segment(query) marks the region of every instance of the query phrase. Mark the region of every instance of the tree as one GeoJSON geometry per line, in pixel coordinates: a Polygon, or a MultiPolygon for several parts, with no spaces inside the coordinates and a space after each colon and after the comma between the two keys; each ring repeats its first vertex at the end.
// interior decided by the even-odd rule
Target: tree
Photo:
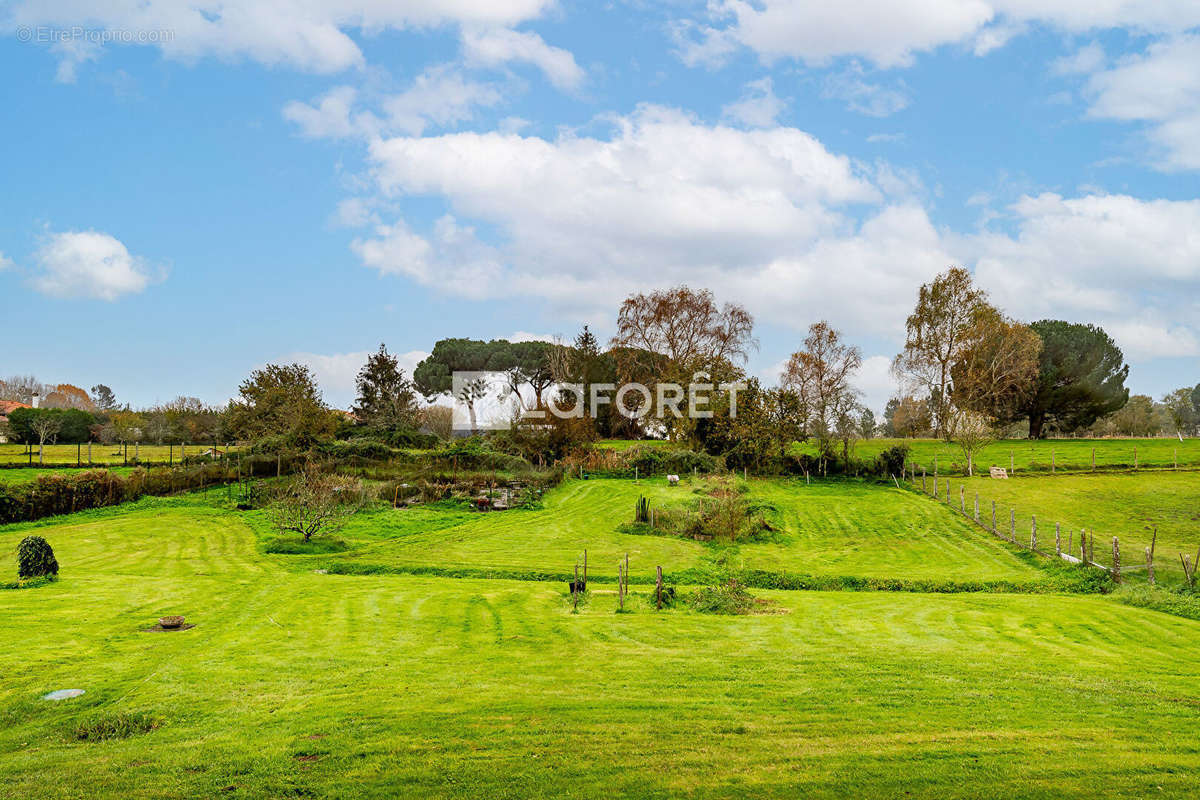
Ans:
{"type": "Polygon", "coordinates": [[[857,403],[858,393],[849,382],[862,363],[861,352],[858,347],[842,343],[840,334],[824,320],[810,326],[803,349],[792,354],[783,375],[783,385],[797,393],[806,421],[806,433],[818,439],[819,444],[827,442],[838,427],[847,428],[846,422],[840,417],[851,414],[857,403]]]}
{"type": "Polygon", "coordinates": [[[504,370],[509,393],[514,396],[521,407],[525,406],[521,393],[521,386],[528,384],[534,392],[534,408],[543,408],[543,393],[554,381],[551,365],[551,343],[540,341],[509,343],[502,340],[495,345],[507,344],[507,352],[501,347],[500,352],[492,356],[502,360],[506,365],[504,370]]]}
{"type": "Polygon", "coordinates": [[[307,543],[315,536],[328,535],[341,529],[351,515],[360,509],[363,490],[357,480],[323,472],[318,466],[310,461],[289,484],[276,501],[266,511],[273,526],[282,533],[299,533],[307,543]]]}
{"type": "Polygon", "coordinates": [[[77,409],[87,411],[95,411],[95,406],[89,394],[80,387],[64,383],[56,386],[44,399],[42,406],[46,408],[71,409],[77,409]]]}
{"type": "Polygon", "coordinates": [[[44,413],[34,417],[30,423],[30,427],[38,439],[39,453],[39,463],[44,463],[44,446],[47,441],[53,442],[62,427],[62,418],[58,415],[44,413]]]}
{"type": "Polygon", "coordinates": [[[353,411],[365,423],[374,428],[390,431],[412,429],[418,426],[418,409],[416,397],[412,384],[399,366],[397,357],[388,352],[385,345],[381,344],[378,352],[369,355],[366,362],[357,375],[358,396],[353,411]]]}
{"type": "Polygon", "coordinates": [[[898,436],[894,421],[896,413],[901,403],[900,397],[893,397],[888,400],[884,410],[884,417],[880,427],[882,436],[886,438],[893,438],[898,436]]]}
{"type": "Polygon", "coordinates": [[[877,426],[874,414],[870,408],[864,406],[860,408],[858,418],[858,433],[861,438],[866,439],[870,439],[874,437],[877,426]]]}
{"type": "Polygon", "coordinates": [[[38,443],[40,438],[33,428],[34,422],[41,419],[51,418],[58,421],[58,427],[53,436],[54,441],[61,443],[79,443],[87,441],[90,437],[90,430],[95,421],[94,417],[87,412],[75,409],[16,408],[9,415],[9,424],[14,440],[21,443],[38,443]]]}
{"type": "Polygon", "coordinates": [[[1191,395],[1193,408],[1198,419],[1200,419],[1200,384],[1197,384],[1193,389],[1191,395]]]}
{"type": "Polygon", "coordinates": [[[954,409],[952,423],[953,431],[952,439],[962,450],[967,461],[968,475],[974,476],[974,459],[978,452],[995,441],[1000,435],[995,418],[966,408],[954,409]]]}
{"type": "Polygon", "coordinates": [[[457,388],[455,384],[455,373],[504,372],[510,365],[507,350],[508,342],[503,342],[503,347],[497,347],[494,342],[457,338],[437,341],[430,355],[419,363],[412,374],[415,386],[428,401],[443,395],[450,395],[466,406],[470,417],[472,432],[478,429],[476,406],[489,392],[491,382],[482,376],[468,378],[460,375],[457,388]]]}
{"type": "Polygon", "coordinates": [[[303,448],[331,435],[336,425],[336,420],[324,403],[314,377],[307,366],[293,363],[284,365],[271,364],[256,370],[239,386],[240,401],[231,401],[228,412],[230,426],[233,432],[241,438],[254,439],[269,437],[281,437],[287,445],[303,448]]]}
{"type": "Polygon", "coordinates": [[[419,410],[418,415],[421,426],[441,439],[447,440],[453,437],[453,411],[450,407],[442,405],[431,405],[419,410]]]}
{"type": "MultiPolygon", "coordinates": [[[[993,427],[1002,420],[1012,420],[1035,391],[1039,370],[1039,358],[1042,344],[1039,335],[1026,325],[1007,319],[991,306],[981,304],[977,308],[958,358],[951,367],[950,399],[955,410],[965,410],[986,417],[993,427]]],[[[945,430],[946,435],[953,435],[953,430],[945,430]]]]}
{"type": "Polygon", "coordinates": [[[49,393],[49,389],[44,385],[33,375],[14,375],[0,381],[0,400],[7,400],[19,402],[27,405],[32,404],[32,399],[35,395],[44,396],[49,393]]]}
{"type": "Polygon", "coordinates": [[[32,535],[22,539],[18,546],[18,574],[21,579],[58,576],[59,565],[49,544],[42,536],[32,535]]]}
{"type": "Polygon", "coordinates": [[[929,431],[932,426],[932,417],[929,400],[921,400],[910,395],[899,400],[892,418],[892,424],[897,436],[906,437],[915,437],[929,431]]]}
{"type": "Polygon", "coordinates": [[[1099,327],[1056,320],[1041,320],[1029,326],[1042,338],[1038,380],[1034,391],[1018,413],[1029,418],[1030,438],[1037,439],[1046,436],[1046,426],[1050,425],[1062,433],[1089,427],[1098,419],[1123,407],[1130,396],[1124,384],[1130,370],[1123,362],[1123,354],[1110,337],[1099,327]]]}
{"type": "Polygon", "coordinates": [[[906,323],[906,338],[904,349],[893,361],[893,372],[912,389],[918,387],[929,394],[935,435],[941,435],[949,419],[950,408],[951,368],[961,357],[980,307],[986,304],[986,293],[974,287],[970,273],[962,267],[953,267],[930,283],[921,286],[916,306],[906,323]]]}
{"type": "MultiPolygon", "coordinates": [[[[682,386],[691,383],[698,372],[708,376],[703,380],[715,385],[740,379],[743,374],[740,368],[757,344],[753,337],[753,317],[740,305],[728,303],[718,308],[711,291],[680,286],[672,289],[632,295],[623,302],[618,314],[616,336],[612,339],[610,351],[616,362],[619,383],[638,382],[649,388],[652,398],[658,398],[657,385],[671,383],[682,386]]],[[[677,441],[694,430],[696,420],[667,413],[662,420],[669,438],[677,441]]]]}
{"type": "Polygon", "coordinates": [[[107,385],[100,384],[91,387],[91,395],[97,411],[104,412],[114,411],[119,407],[113,392],[107,385]]]}
{"type": "Polygon", "coordinates": [[[1182,435],[1193,435],[1196,431],[1200,417],[1192,401],[1192,390],[1189,386],[1176,390],[1163,396],[1162,402],[1175,430],[1182,435]]]}
{"type": "Polygon", "coordinates": [[[1120,435],[1132,437],[1143,437],[1150,436],[1158,432],[1159,426],[1152,398],[1146,395],[1134,395],[1118,410],[1112,413],[1108,419],[1111,423],[1113,430],[1120,435]]]}
{"type": "Polygon", "coordinates": [[[613,345],[665,355],[678,374],[689,374],[698,370],[711,370],[724,361],[734,362],[747,360],[751,349],[757,346],[753,336],[753,317],[742,306],[728,303],[719,309],[711,292],[707,290],[694,291],[685,285],[671,289],[632,295],[623,302],[618,314],[617,333],[613,340],[613,345]]]}

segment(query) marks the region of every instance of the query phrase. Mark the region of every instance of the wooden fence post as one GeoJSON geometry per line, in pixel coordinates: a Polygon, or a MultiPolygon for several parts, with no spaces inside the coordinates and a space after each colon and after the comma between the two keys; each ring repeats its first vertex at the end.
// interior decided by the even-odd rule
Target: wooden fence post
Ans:
{"type": "Polygon", "coordinates": [[[1088,563],[1086,537],[1086,530],[1081,528],[1080,539],[1080,560],[1082,564],[1086,566],[1088,563]]]}
{"type": "Polygon", "coordinates": [[[1060,523],[1056,522],[1055,527],[1055,541],[1056,555],[1061,557],[1062,553],[1062,547],[1060,523]]]}
{"type": "Polygon", "coordinates": [[[1120,569],[1120,557],[1118,537],[1113,536],[1112,545],[1112,573],[1114,580],[1119,582],[1121,580],[1120,569]]]}
{"type": "Polygon", "coordinates": [[[997,531],[996,518],[996,502],[993,500],[991,503],[991,528],[994,535],[997,531]]]}
{"type": "Polygon", "coordinates": [[[660,564],[656,570],[657,574],[656,579],[656,599],[657,609],[661,611],[662,605],[662,568],[660,564]]]}
{"type": "Polygon", "coordinates": [[[1015,471],[1013,451],[1010,447],[1010,466],[1009,473],[1010,475],[1015,471]]]}
{"type": "Polygon", "coordinates": [[[1016,541],[1015,536],[1015,509],[1010,509],[1010,540],[1015,544],[1016,541]]]}
{"type": "Polygon", "coordinates": [[[974,498],[974,521],[978,524],[980,519],[979,514],[979,499],[978,492],[976,492],[974,498]]]}
{"type": "Polygon", "coordinates": [[[1094,472],[1096,467],[1095,450],[1094,446],[1091,450],[1091,468],[1094,472]]]}
{"type": "Polygon", "coordinates": [[[960,485],[960,513],[966,515],[965,506],[965,486],[960,485]]]}
{"type": "Polygon", "coordinates": [[[935,499],[940,496],[939,487],[939,478],[935,469],[933,480],[933,495],[935,499]]]}
{"type": "Polygon", "coordinates": [[[946,488],[946,502],[948,506],[951,504],[951,485],[949,479],[945,482],[946,488]]]}
{"type": "Polygon", "coordinates": [[[1133,450],[1134,460],[1133,469],[1136,470],[1138,469],[1138,464],[1137,447],[1135,444],[1133,450]]]}
{"type": "Polygon", "coordinates": [[[927,491],[926,486],[926,473],[925,468],[922,468],[922,491],[925,492],[927,491]]]}
{"type": "Polygon", "coordinates": [[[1036,515],[1032,515],[1031,532],[1031,539],[1030,550],[1036,550],[1037,546],[1037,530],[1036,515]]]}
{"type": "Polygon", "coordinates": [[[1056,470],[1055,453],[1055,449],[1052,445],[1051,452],[1051,457],[1052,475],[1056,470]]]}
{"type": "Polygon", "coordinates": [[[1155,579],[1153,561],[1151,549],[1150,547],[1145,547],[1145,553],[1148,583],[1153,586],[1155,583],[1155,579]]]}

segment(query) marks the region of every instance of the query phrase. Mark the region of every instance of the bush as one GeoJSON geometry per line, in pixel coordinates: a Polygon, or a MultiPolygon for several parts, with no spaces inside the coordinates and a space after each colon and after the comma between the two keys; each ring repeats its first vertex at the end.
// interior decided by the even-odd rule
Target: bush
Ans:
{"type": "Polygon", "coordinates": [[[20,578],[34,578],[56,576],[59,570],[59,566],[51,547],[43,537],[34,535],[26,537],[21,541],[18,547],[18,574],[20,578]]]}
{"type": "Polygon", "coordinates": [[[876,460],[876,470],[882,477],[895,476],[902,476],[909,452],[909,447],[903,444],[890,447],[879,454],[876,460]]]}
{"type": "Polygon", "coordinates": [[[704,613],[735,615],[751,614],[758,604],[756,598],[740,583],[734,580],[725,583],[701,588],[691,593],[687,598],[688,605],[695,610],[704,613]]]}

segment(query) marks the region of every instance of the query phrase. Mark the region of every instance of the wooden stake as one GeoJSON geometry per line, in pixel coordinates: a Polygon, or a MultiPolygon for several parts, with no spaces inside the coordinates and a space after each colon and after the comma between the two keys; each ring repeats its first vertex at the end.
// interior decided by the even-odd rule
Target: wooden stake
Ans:
{"type": "Polygon", "coordinates": [[[1112,542],[1112,573],[1114,580],[1119,582],[1121,578],[1120,571],[1120,557],[1118,537],[1114,536],[1112,542]]]}
{"type": "Polygon", "coordinates": [[[1015,535],[1015,509],[1010,509],[1010,540],[1014,543],[1016,542],[1015,535]]]}
{"type": "Polygon", "coordinates": [[[1031,537],[1030,550],[1036,550],[1037,546],[1037,530],[1036,515],[1032,515],[1031,532],[1031,537]]]}
{"type": "Polygon", "coordinates": [[[977,524],[980,518],[979,515],[979,499],[978,492],[976,492],[974,498],[974,520],[977,524]]]}
{"type": "Polygon", "coordinates": [[[960,512],[965,515],[965,486],[960,485],[960,512]]]}
{"type": "Polygon", "coordinates": [[[991,528],[993,533],[995,534],[997,530],[996,519],[996,502],[992,500],[991,507],[991,528]]]}
{"type": "Polygon", "coordinates": [[[1055,527],[1055,541],[1056,555],[1061,557],[1062,551],[1061,534],[1060,523],[1056,522],[1055,527]]]}
{"type": "Polygon", "coordinates": [[[1091,450],[1091,467],[1092,471],[1095,471],[1096,466],[1095,451],[1096,453],[1094,446],[1091,450]]]}
{"type": "Polygon", "coordinates": [[[662,605],[662,566],[657,566],[656,589],[656,597],[657,609],[661,611],[662,605]]]}
{"type": "Polygon", "coordinates": [[[1155,583],[1154,567],[1153,562],[1152,552],[1150,547],[1145,547],[1145,553],[1148,583],[1153,586],[1155,583]]]}

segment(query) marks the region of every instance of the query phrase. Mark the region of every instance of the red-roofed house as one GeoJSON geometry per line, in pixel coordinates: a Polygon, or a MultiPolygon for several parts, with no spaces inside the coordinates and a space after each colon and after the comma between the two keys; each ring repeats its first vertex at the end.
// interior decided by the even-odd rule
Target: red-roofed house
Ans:
{"type": "Polygon", "coordinates": [[[8,401],[0,400],[0,443],[7,443],[7,415],[17,408],[30,408],[31,405],[15,401],[8,401]]]}

